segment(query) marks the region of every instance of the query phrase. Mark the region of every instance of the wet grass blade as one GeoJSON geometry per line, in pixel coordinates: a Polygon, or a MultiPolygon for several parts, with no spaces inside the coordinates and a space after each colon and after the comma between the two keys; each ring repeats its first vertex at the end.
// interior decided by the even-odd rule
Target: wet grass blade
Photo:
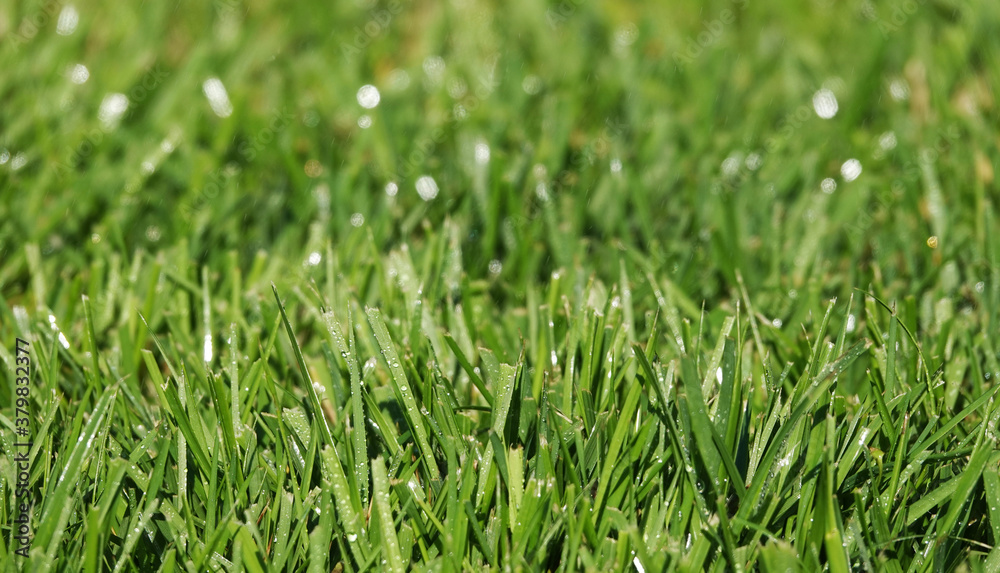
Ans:
{"type": "Polygon", "coordinates": [[[394,391],[404,409],[404,413],[410,428],[415,435],[417,446],[424,462],[424,467],[431,479],[440,480],[440,472],[430,444],[422,412],[414,397],[414,392],[403,369],[399,358],[379,311],[375,309],[368,309],[367,313],[372,330],[381,350],[383,356],[389,368],[394,391]]]}

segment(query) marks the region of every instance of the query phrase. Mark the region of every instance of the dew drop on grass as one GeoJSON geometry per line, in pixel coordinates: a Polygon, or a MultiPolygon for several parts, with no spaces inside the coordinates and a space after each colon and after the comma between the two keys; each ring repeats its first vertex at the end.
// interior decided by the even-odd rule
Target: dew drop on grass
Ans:
{"type": "Polygon", "coordinates": [[[361,87],[358,91],[356,96],[359,104],[366,109],[373,109],[380,103],[380,95],[379,90],[374,86],[369,84],[361,87]]]}
{"type": "Polygon", "coordinates": [[[429,56],[424,61],[422,66],[427,78],[432,85],[435,85],[440,83],[445,71],[445,62],[440,56],[429,56]]]}
{"type": "Polygon", "coordinates": [[[474,150],[475,162],[479,165],[484,165],[488,163],[490,159],[491,153],[489,145],[481,140],[475,146],[474,150]]]}
{"type": "Polygon", "coordinates": [[[429,201],[435,199],[439,190],[435,180],[431,176],[420,176],[416,182],[416,188],[419,195],[424,201],[429,201]]]}
{"type": "Polygon", "coordinates": [[[79,22],[79,14],[76,8],[72,5],[66,5],[60,13],[57,22],[57,26],[56,33],[62,36],[70,36],[76,29],[79,22]]]}
{"type": "Polygon", "coordinates": [[[544,182],[540,182],[536,184],[535,192],[537,197],[541,202],[545,203],[550,200],[550,195],[547,187],[544,182]]]}
{"type": "Polygon", "coordinates": [[[216,77],[210,77],[203,82],[203,91],[209,102],[211,108],[216,115],[223,118],[229,117],[233,113],[233,108],[224,85],[220,79],[216,77]]]}
{"type": "Polygon", "coordinates": [[[529,95],[536,95],[541,91],[542,85],[541,79],[535,75],[527,75],[522,82],[522,90],[529,95]]]}
{"type": "Polygon", "coordinates": [[[833,92],[829,89],[823,88],[818,91],[814,94],[812,102],[816,113],[821,119],[830,119],[835,116],[839,108],[837,100],[833,92]]]}
{"type": "Polygon", "coordinates": [[[898,101],[904,101],[908,99],[910,94],[910,89],[908,84],[905,79],[897,78],[891,81],[889,85],[889,91],[893,100],[898,101]]]}
{"type": "Polygon", "coordinates": [[[846,182],[851,182],[858,178],[862,172],[862,166],[859,160],[854,158],[850,158],[841,166],[841,174],[846,182]]]}
{"type": "Polygon", "coordinates": [[[69,69],[68,76],[72,82],[79,85],[85,83],[89,78],[90,74],[88,68],[82,64],[76,64],[69,69]]]}
{"type": "Polygon", "coordinates": [[[884,151],[888,151],[896,147],[897,143],[897,139],[895,133],[892,131],[888,131],[879,136],[879,147],[884,151]]]}
{"type": "Polygon", "coordinates": [[[730,177],[736,175],[739,170],[741,156],[736,152],[735,152],[725,159],[721,165],[723,174],[730,177]]]}
{"type": "Polygon", "coordinates": [[[468,86],[461,78],[453,78],[448,83],[447,90],[449,95],[454,99],[460,99],[465,96],[468,91],[468,86]]]}
{"type": "Polygon", "coordinates": [[[118,93],[110,93],[104,97],[99,108],[98,116],[101,122],[108,128],[112,127],[118,122],[129,106],[128,98],[124,94],[118,93]]]}
{"type": "Polygon", "coordinates": [[[404,70],[398,68],[389,73],[388,80],[388,85],[391,91],[402,91],[409,87],[410,81],[409,74],[404,70]]]}
{"type": "Polygon", "coordinates": [[[638,37],[638,27],[633,23],[630,22],[616,29],[614,37],[614,45],[616,49],[620,50],[632,45],[638,37]]]}

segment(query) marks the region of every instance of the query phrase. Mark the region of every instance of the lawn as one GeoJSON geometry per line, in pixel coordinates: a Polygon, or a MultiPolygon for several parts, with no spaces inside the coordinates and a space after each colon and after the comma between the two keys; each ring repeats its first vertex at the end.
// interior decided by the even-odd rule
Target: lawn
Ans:
{"type": "Polygon", "coordinates": [[[28,0],[0,5],[0,568],[10,572],[701,571],[1000,571],[1000,347],[1000,233],[997,214],[1000,117],[1000,3],[990,0],[616,2],[601,0],[254,2],[239,0],[121,3],[80,0],[28,0]]]}

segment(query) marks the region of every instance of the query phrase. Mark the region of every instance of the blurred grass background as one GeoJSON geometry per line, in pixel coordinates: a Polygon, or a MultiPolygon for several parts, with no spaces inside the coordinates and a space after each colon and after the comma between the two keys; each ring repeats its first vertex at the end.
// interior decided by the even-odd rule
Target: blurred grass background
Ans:
{"type": "Polygon", "coordinates": [[[482,276],[493,258],[505,260],[507,282],[517,285],[578,259],[614,274],[618,265],[602,249],[637,247],[660,264],[676,265],[676,281],[697,300],[724,299],[739,267],[751,287],[802,288],[805,276],[822,277],[829,295],[870,282],[877,267],[886,285],[929,277],[950,260],[973,285],[989,268],[984,226],[993,213],[989,194],[996,149],[997,8],[991,3],[924,2],[896,28],[893,9],[855,2],[671,4],[667,6],[567,0],[561,4],[457,2],[380,5],[228,4],[221,2],[193,5],[79,5],[78,29],[59,37],[54,16],[31,38],[15,44],[19,30],[47,5],[28,3],[4,10],[3,144],[12,158],[22,153],[24,167],[3,170],[5,283],[24,279],[23,243],[38,242],[45,252],[65,252],[60,273],[78,272],[103,251],[91,242],[95,233],[129,251],[188,241],[191,256],[203,263],[234,248],[245,267],[258,249],[291,253],[310,240],[310,222],[339,243],[355,231],[347,222],[361,212],[382,248],[419,234],[420,220],[436,226],[449,216],[468,228],[466,267],[482,276]],[[948,200],[932,222],[919,157],[925,145],[944,148],[930,173],[948,200]],[[110,92],[131,95],[126,115],[114,132],[95,138],[100,104],[110,92]],[[818,185],[852,157],[861,160],[865,175],[826,199],[818,185]],[[200,88],[209,77],[220,78],[233,104],[230,117],[216,117],[200,88]],[[365,83],[377,86],[383,96],[368,129],[359,128],[356,92],[365,83]],[[804,112],[821,86],[834,86],[840,110],[831,121],[804,112]],[[729,156],[741,163],[753,153],[763,157],[758,171],[741,166],[739,186],[727,186],[721,165],[729,156]],[[420,174],[432,175],[444,192],[426,205],[413,190],[420,174]],[[535,190],[545,184],[559,225],[523,225],[547,211],[535,190]],[[488,144],[494,161],[480,174],[473,159],[475,142],[488,144]],[[783,255],[809,235],[813,251],[791,261],[783,255]],[[69,80],[67,69],[86,65],[90,78],[80,86],[69,80]],[[879,136],[892,132],[897,146],[880,153],[879,136]],[[689,64],[684,56],[705,37],[708,43],[689,64]],[[381,191],[392,180],[402,189],[394,200],[381,191]],[[202,197],[213,180],[222,184],[217,198],[202,197]],[[727,9],[736,20],[712,34],[727,9]],[[906,97],[898,101],[888,89],[895,80],[906,97]],[[178,209],[196,205],[193,217],[177,217],[178,209]],[[893,187],[883,210],[876,194],[893,187]],[[936,251],[920,245],[940,233],[936,251]]]}

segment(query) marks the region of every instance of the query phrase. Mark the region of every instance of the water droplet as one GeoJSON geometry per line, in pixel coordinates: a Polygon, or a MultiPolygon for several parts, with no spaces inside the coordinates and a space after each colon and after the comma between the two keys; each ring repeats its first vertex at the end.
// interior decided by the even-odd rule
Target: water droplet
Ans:
{"type": "Polygon", "coordinates": [[[357,122],[358,126],[362,129],[367,129],[371,127],[373,122],[372,117],[366,114],[361,116],[360,116],[357,122]]]}
{"type": "Polygon", "coordinates": [[[618,28],[615,33],[614,38],[614,44],[615,48],[620,50],[633,44],[638,37],[638,29],[636,25],[630,22],[618,28]]]}
{"type": "Polygon", "coordinates": [[[385,193],[390,197],[395,197],[398,191],[398,185],[394,182],[388,182],[385,187],[385,193]]]}
{"type": "Polygon", "coordinates": [[[741,156],[735,152],[723,160],[722,167],[723,174],[727,176],[735,176],[739,171],[741,156]]]}
{"type": "Polygon", "coordinates": [[[360,212],[354,213],[351,217],[350,222],[353,227],[360,227],[364,224],[365,220],[364,216],[360,212]]]}
{"type": "Polygon", "coordinates": [[[887,131],[880,136],[878,141],[879,146],[883,151],[887,151],[892,149],[896,147],[897,143],[897,139],[895,133],[892,131],[887,131]]]}
{"type": "Polygon", "coordinates": [[[431,176],[420,176],[416,182],[416,188],[418,193],[423,200],[428,201],[434,199],[437,195],[439,190],[435,180],[431,176]]]}
{"type": "Polygon", "coordinates": [[[484,165],[488,163],[490,159],[490,148],[487,143],[480,141],[475,146],[475,162],[480,165],[484,165]]]}
{"type": "Polygon", "coordinates": [[[460,99],[465,96],[468,90],[467,84],[461,78],[453,78],[448,83],[447,90],[450,96],[454,99],[460,99]]]}
{"type": "Polygon", "coordinates": [[[378,90],[375,86],[369,84],[361,87],[357,93],[357,102],[363,107],[367,109],[373,109],[380,103],[380,94],[378,90]]]}
{"type": "Polygon", "coordinates": [[[889,85],[889,91],[893,100],[898,101],[903,101],[907,100],[910,94],[909,86],[905,79],[897,78],[891,81],[889,85]]]}
{"type": "Polygon", "coordinates": [[[831,90],[824,88],[815,93],[812,100],[814,108],[818,116],[823,119],[829,119],[835,116],[839,108],[836,97],[831,90]]]}
{"type": "Polygon", "coordinates": [[[233,112],[233,108],[228,96],[228,94],[221,80],[216,77],[211,77],[203,82],[203,91],[208,100],[213,111],[217,116],[225,118],[230,116],[233,112]]]}
{"type": "Polygon", "coordinates": [[[84,64],[76,64],[69,69],[68,74],[69,77],[72,82],[79,85],[85,83],[89,78],[89,70],[84,64]]]}
{"type": "Polygon", "coordinates": [[[99,108],[98,117],[105,126],[109,128],[114,126],[123,115],[128,108],[129,104],[128,98],[124,94],[118,93],[112,93],[105,96],[99,108]]]}
{"type": "Polygon", "coordinates": [[[431,84],[439,84],[445,71],[445,62],[440,56],[429,56],[424,61],[422,65],[424,71],[431,84]]]}
{"type": "Polygon", "coordinates": [[[535,191],[536,195],[541,202],[545,203],[550,200],[550,195],[547,187],[544,182],[538,182],[536,186],[535,191]]]}
{"type": "Polygon", "coordinates": [[[824,193],[828,194],[832,194],[836,190],[837,186],[836,181],[831,178],[824,178],[821,183],[821,189],[824,193]]]}
{"type": "Polygon", "coordinates": [[[527,75],[522,82],[522,88],[525,93],[529,95],[535,95],[541,91],[542,85],[541,79],[535,75],[527,75]]]}
{"type": "Polygon", "coordinates": [[[391,90],[396,91],[401,91],[406,89],[410,83],[410,78],[408,73],[404,70],[398,68],[389,73],[388,80],[388,85],[391,90]]]}
{"type": "Polygon", "coordinates": [[[203,357],[204,362],[211,362],[213,355],[212,338],[211,334],[205,334],[204,338],[203,357]]]}
{"type": "Polygon", "coordinates": [[[858,159],[853,158],[846,161],[841,168],[841,174],[846,181],[849,182],[853,181],[858,178],[862,172],[862,165],[858,159]]]}
{"type": "Polygon", "coordinates": [[[57,22],[57,34],[65,36],[71,35],[77,28],[79,21],[79,14],[75,7],[71,5],[66,5],[60,13],[57,22]]]}

